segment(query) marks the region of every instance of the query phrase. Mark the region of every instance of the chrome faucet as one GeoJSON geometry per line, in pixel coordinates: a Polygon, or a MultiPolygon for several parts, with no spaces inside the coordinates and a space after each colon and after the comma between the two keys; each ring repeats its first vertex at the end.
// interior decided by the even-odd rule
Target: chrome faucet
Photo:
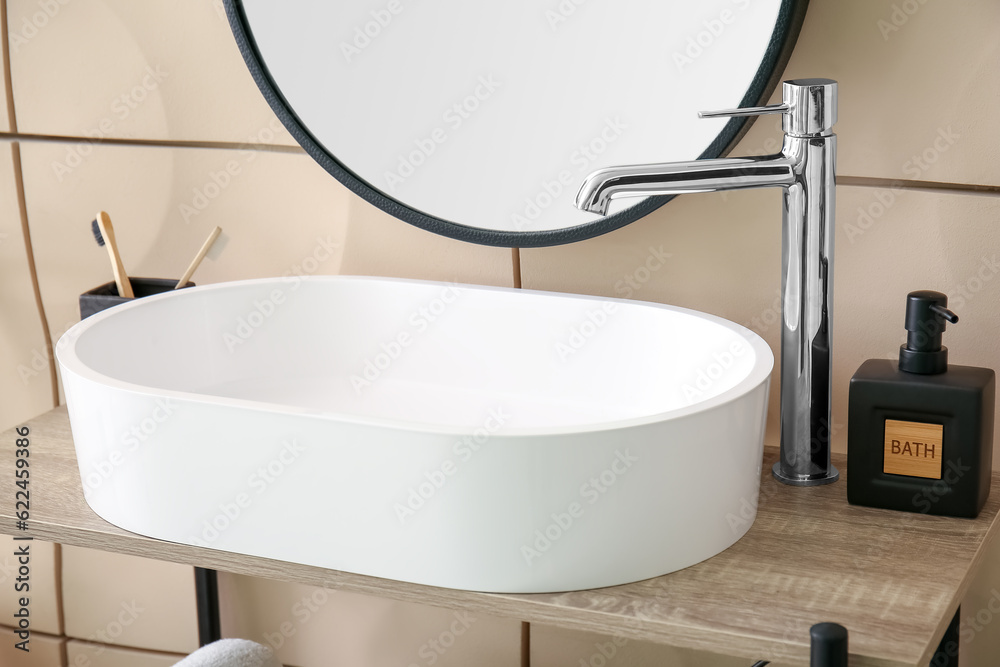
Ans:
{"type": "Polygon", "coordinates": [[[783,188],[783,204],[781,316],[780,459],[771,471],[778,480],[790,485],[809,486],[835,482],[840,474],[830,462],[831,418],[831,359],[836,137],[831,130],[837,119],[837,83],[830,79],[794,79],[783,82],[783,102],[777,105],[700,113],[701,118],[744,116],[781,113],[784,138],[781,152],[777,155],[614,167],[598,170],[587,177],[576,199],[577,208],[606,216],[611,198],[664,195],[779,186],[783,188]]]}

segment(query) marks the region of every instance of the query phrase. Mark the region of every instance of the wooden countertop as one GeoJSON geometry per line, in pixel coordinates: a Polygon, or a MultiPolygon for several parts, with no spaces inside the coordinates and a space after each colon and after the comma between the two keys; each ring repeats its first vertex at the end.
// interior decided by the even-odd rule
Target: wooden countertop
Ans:
{"type": "MultiPolygon", "coordinates": [[[[1000,473],[994,471],[992,496],[977,520],[953,519],[849,506],[844,479],[833,485],[805,489],[780,485],[769,474],[778,450],[766,448],[758,516],[751,531],[733,547],[706,562],[659,578],[612,588],[559,594],[501,595],[440,589],[155,540],[122,530],[98,517],[85,503],[65,407],[30,420],[31,512],[28,532],[16,531],[14,513],[14,431],[0,434],[0,488],[6,499],[0,505],[0,532],[250,575],[451,608],[477,611],[514,619],[756,659],[808,664],[808,628],[816,622],[833,621],[848,627],[852,667],[926,666],[983,559],[988,542],[996,532],[1000,495],[1000,473]]],[[[846,457],[834,455],[835,465],[845,474],[846,457]]]]}

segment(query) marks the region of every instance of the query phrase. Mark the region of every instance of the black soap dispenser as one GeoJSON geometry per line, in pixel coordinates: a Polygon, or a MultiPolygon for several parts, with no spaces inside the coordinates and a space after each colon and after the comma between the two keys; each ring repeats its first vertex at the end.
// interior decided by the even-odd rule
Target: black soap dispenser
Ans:
{"type": "Polygon", "coordinates": [[[938,515],[976,518],[988,498],[991,482],[995,381],[993,369],[948,365],[948,349],[941,344],[946,322],[957,323],[959,318],[947,308],[947,295],[933,291],[915,291],[908,294],[905,321],[908,342],[900,347],[898,362],[882,358],[865,361],[851,380],[849,394],[847,496],[851,504],[938,515]]]}

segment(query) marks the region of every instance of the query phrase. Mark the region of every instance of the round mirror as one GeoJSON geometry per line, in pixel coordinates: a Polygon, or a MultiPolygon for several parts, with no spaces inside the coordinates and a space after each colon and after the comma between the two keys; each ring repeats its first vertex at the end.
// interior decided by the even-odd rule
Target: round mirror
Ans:
{"type": "Polygon", "coordinates": [[[763,104],[776,85],[804,17],[806,0],[705,0],[681,2],[638,0],[507,0],[500,2],[385,0],[328,1],[320,0],[226,0],[226,8],[240,49],[256,81],[279,118],[312,157],[357,194],[400,219],[439,234],[485,245],[531,247],[568,243],[605,233],[635,220],[665,203],[667,196],[621,201],[604,217],[574,207],[574,197],[587,174],[602,167],[724,156],[748,128],[748,118],[698,120],[697,111],[763,104]]]}

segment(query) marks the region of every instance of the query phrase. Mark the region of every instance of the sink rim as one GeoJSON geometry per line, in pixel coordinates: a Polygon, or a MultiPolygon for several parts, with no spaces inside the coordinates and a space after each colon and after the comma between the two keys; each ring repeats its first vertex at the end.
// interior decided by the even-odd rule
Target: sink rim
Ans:
{"type": "Polygon", "coordinates": [[[325,420],[403,431],[454,436],[469,435],[475,428],[415,421],[398,418],[363,416],[345,412],[321,411],[289,404],[228,397],[142,385],[109,376],[85,364],[76,353],[76,342],[89,330],[105,320],[132,309],[144,307],[166,299],[191,298],[183,296],[246,285],[296,284],[303,281],[319,283],[340,281],[383,282],[458,288],[493,292],[516,293],[587,301],[604,304],[611,303],[666,310],[705,320],[729,330],[750,345],[756,359],[748,375],[722,393],[684,407],[640,416],[575,426],[527,427],[505,427],[502,435],[507,438],[569,435],[619,430],[680,419],[688,415],[715,409],[737,400],[769,380],[774,364],[774,355],[769,346],[758,334],[743,326],[718,316],[688,308],[647,301],[571,293],[427,280],[356,275],[315,275],[260,278],[213,283],[144,297],[101,311],[74,325],[61,336],[55,347],[55,356],[62,372],[70,372],[82,378],[114,389],[152,397],[287,415],[294,414],[325,420]]]}

